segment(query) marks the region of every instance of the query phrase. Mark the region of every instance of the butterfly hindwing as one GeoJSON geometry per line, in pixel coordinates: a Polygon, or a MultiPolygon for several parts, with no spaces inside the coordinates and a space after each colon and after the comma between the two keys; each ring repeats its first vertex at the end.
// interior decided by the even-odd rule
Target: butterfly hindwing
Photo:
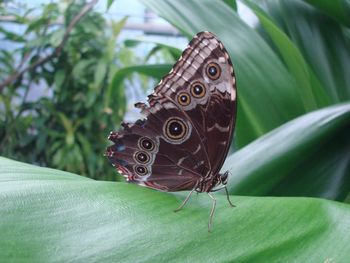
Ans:
{"type": "Polygon", "coordinates": [[[202,152],[196,151],[197,144],[200,142],[199,137],[193,136],[191,131],[190,124],[186,122],[182,113],[175,110],[170,110],[160,109],[156,114],[148,113],[148,117],[144,120],[140,120],[133,124],[124,124],[124,129],[119,132],[112,132],[108,138],[115,143],[107,149],[107,155],[112,163],[121,174],[126,177],[128,181],[160,190],[167,191],[185,190],[192,189],[205,169],[201,160],[203,159],[202,152]],[[175,139],[170,136],[164,135],[166,127],[162,127],[159,123],[170,123],[172,120],[182,122],[184,131],[183,137],[175,139]]]}

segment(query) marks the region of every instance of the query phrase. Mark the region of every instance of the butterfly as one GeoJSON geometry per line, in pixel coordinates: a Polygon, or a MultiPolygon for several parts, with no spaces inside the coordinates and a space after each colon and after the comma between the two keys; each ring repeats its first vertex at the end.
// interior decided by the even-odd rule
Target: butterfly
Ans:
{"type": "Polygon", "coordinates": [[[115,143],[107,148],[106,155],[118,172],[125,177],[128,182],[162,191],[172,192],[185,190],[190,191],[184,201],[176,211],[181,210],[189,199],[193,192],[206,192],[213,201],[207,230],[211,230],[213,216],[216,204],[216,200],[210,192],[225,188],[228,202],[232,206],[226,186],[228,178],[228,172],[223,174],[219,173],[230,147],[235,125],[236,115],[236,100],[237,96],[234,70],[228,53],[219,39],[212,33],[206,31],[196,34],[169,73],[165,76],[155,88],[152,94],[148,95],[148,103],[136,103],[135,107],[140,109],[145,118],[132,123],[121,122],[122,129],[117,132],[111,132],[108,139],[115,143]]]}

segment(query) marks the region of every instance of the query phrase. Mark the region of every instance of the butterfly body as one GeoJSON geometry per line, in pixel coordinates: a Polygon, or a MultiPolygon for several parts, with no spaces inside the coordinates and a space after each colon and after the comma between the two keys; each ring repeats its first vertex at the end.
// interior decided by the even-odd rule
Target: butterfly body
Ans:
{"type": "Polygon", "coordinates": [[[211,32],[201,32],[195,36],[169,74],[165,76],[155,88],[154,92],[148,96],[148,103],[136,103],[135,106],[140,109],[145,118],[134,123],[122,123],[123,130],[116,132],[111,132],[109,139],[115,144],[107,148],[107,156],[117,171],[125,177],[126,181],[162,191],[180,191],[187,190],[208,193],[227,182],[227,172],[223,176],[219,173],[229,149],[235,124],[236,108],[236,91],[234,71],[229,56],[222,43],[211,32]]]}

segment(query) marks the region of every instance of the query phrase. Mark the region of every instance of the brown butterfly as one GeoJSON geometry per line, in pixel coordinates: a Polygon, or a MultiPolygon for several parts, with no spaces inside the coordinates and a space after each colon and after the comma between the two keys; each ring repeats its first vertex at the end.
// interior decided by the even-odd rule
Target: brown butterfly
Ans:
{"type": "Polygon", "coordinates": [[[211,32],[200,32],[193,38],[169,74],[165,76],[155,88],[153,93],[148,96],[148,104],[136,102],[135,106],[140,109],[145,118],[138,120],[134,123],[122,123],[123,129],[118,132],[110,132],[109,139],[115,144],[107,148],[106,155],[119,173],[126,177],[127,181],[158,190],[171,192],[176,191],[190,190],[187,197],[176,211],[181,210],[188,200],[193,192],[206,192],[213,201],[208,227],[210,232],[216,202],[215,198],[209,193],[225,187],[228,202],[233,206],[230,200],[226,186],[229,173],[219,174],[219,173],[229,149],[233,134],[235,124],[236,108],[236,94],[235,75],[229,55],[221,42],[211,32]]]}

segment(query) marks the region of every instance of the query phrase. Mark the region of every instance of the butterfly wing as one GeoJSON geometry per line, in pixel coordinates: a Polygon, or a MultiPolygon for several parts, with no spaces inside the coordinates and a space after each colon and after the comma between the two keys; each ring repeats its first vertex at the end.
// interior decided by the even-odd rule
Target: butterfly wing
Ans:
{"type": "Polygon", "coordinates": [[[108,138],[115,144],[107,148],[107,156],[116,168],[128,181],[152,188],[165,191],[172,191],[189,190],[193,189],[201,176],[205,171],[203,152],[197,151],[196,145],[200,143],[200,138],[196,135],[192,133],[192,128],[181,112],[176,109],[165,109],[159,104],[156,111],[152,113],[153,110],[142,104],[143,111],[147,117],[143,120],[139,120],[133,124],[123,124],[123,130],[119,132],[112,132],[108,138]]]}
{"type": "Polygon", "coordinates": [[[126,177],[128,181],[160,190],[169,191],[189,190],[193,189],[201,178],[209,177],[218,172],[222,165],[230,145],[235,121],[236,105],[236,93],[233,69],[229,56],[222,44],[214,35],[208,32],[202,32],[195,36],[169,74],[164,77],[149,98],[149,106],[142,103],[137,104],[146,118],[138,121],[134,124],[124,124],[124,130],[117,133],[111,133],[110,138],[115,144],[107,148],[107,155],[118,171],[126,177]],[[143,147],[142,142],[152,146],[150,149],[143,147]]]}
{"type": "Polygon", "coordinates": [[[199,135],[202,139],[204,147],[199,150],[205,151],[208,158],[208,167],[212,174],[218,173],[223,164],[231,143],[236,119],[236,90],[234,70],[228,53],[221,42],[211,32],[200,32],[193,38],[172,70],[160,83],[155,89],[154,93],[150,97],[150,105],[156,102],[168,103],[171,101],[184,111],[193,124],[199,135]],[[185,98],[188,95],[190,99],[187,103],[185,98]]]}

